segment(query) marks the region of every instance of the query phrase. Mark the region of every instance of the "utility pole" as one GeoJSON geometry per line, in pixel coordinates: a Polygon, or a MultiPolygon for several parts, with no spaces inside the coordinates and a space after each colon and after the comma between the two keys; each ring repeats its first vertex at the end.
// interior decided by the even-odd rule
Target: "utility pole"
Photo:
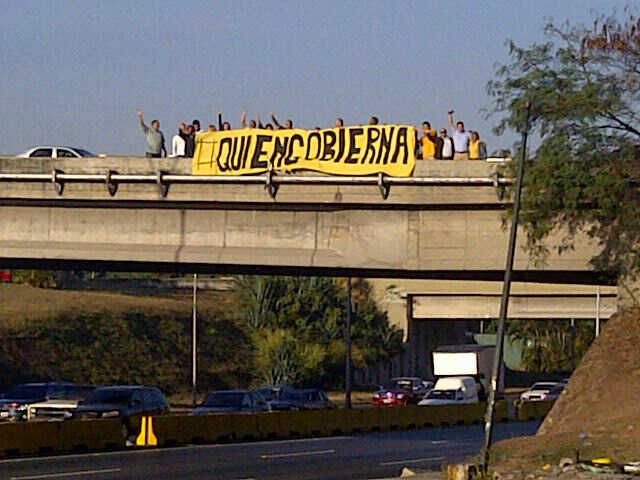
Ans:
{"type": "Polygon", "coordinates": [[[197,402],[197,274],[193,274],[193,293],[192,316],[192,404],[195,406],[197,402]]]}
{"type": "Polygon", "coordinates": [[[487,473],[493,434],[496,397],[500,378],[504,344],[505,328],[508,311],[508,307],[517,236],[517,232],[521,202],[521,194],[525,168],[531,102],[527,102],[524,129],[522,133],[522,153],[517,175],[513,212],[504,277],[499,319],[496,337],[496,346],[490,387],[485,418],[485,436],[482,454],[482,471],[487,473]]]}
{"type": "Polygon", "coordinates": [[[352,340],[351,335],[352,311],[352,282],[351,277],[348,277],[347,282],[347,297],[346,302],[347,312],[345,330],[346,349],[345,372],[345,408],[350,409],[352,408],[351,396],[352,384],[352,340]]]}
{"type": "Polygon", "coordinates": [[[595,338],[599,337],[600,333],[600,305],[601,301],[600,292],[600,286],[596,286],[596,306],[595,327],[595,338]]]}

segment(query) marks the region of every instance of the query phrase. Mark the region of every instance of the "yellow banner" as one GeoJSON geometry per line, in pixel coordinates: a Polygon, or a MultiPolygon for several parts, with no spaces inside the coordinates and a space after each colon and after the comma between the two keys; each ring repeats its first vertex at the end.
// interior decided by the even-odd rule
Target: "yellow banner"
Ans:
{"type": "Polygon", "coordinates": [[[262,129],[246,129],[198,134],[192,168],[193,175],[238,175],[263,173],[271,167],[275,171],[309,170],[336,175],[368,175],[382,173],[392,176],[406,177],[412,175],[415,165],[416,132],[414,127],[402,125],[376,125],[317,130],[294,129],[274,131],[262,129]]]}

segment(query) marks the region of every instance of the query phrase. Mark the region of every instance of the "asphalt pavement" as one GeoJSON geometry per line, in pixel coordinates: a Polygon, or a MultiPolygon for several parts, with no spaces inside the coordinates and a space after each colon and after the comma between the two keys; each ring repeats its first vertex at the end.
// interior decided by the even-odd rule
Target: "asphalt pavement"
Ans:
{"type": "MultiPolygon", "coordinates": [[[[483,437],[483,427],[478,425],[390,432],[334,437],[246,443],[191,446],[164,449],[136,450],[50,457],[7,459],[0,461],[0,479],[13,480],[44,480],[49,479],[80,480],[136,480],[141,479],[166,480],[250,480],[288,479],[311,480],[373,479],[398,475],[403,467],[438,470],[442,464],[460,461],[479,452],[483,437]]],[[[540,422],[498,424],[495,434],[496,440],[534,434],[540,422]]]]}

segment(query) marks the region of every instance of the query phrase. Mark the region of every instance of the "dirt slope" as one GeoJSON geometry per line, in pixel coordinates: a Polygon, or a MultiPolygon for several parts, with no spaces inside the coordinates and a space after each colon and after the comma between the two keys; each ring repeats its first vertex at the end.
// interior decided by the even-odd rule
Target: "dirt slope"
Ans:
{"type": "Polygon", "coordinates": [[[571,378],[567,388],[545,420],[536,436],[502,442],[496,445],[495,458],[499,464],[514,466],[551,462],[563,456],[573,457],[577,448],[586,459],[595,456],[609,456],[619,461],[640,460],[640,308],[612,317],[607,323],[600,337],[596,340],[571,378]]]}
{"type": "Polygon", "coordinates": [[[635,310],[622,315],[617,315],[608,322],[602,334],[594,343],[573,375],[566,391],[555,405],[540,429],[539,434],[556,434],[574,432],[583,432],[587,435],[621,429],[640,428],[640,310],[635,310]]]}

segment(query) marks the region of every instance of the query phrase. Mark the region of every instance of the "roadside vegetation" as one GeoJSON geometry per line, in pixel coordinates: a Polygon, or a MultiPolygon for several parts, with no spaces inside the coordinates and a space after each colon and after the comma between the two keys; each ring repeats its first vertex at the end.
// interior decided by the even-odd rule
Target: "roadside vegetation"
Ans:
{"type": "MultiPolygon", "coordinates": [[[[55,276],[45,272],[25,273],[22,285],[0,284],[0,390],[11,384],[27,381],[60,380],[97,384],[153,384],[170,394],[189,392],[191,377],[191,293],[183,292],[168,297],[152,297],[88,291],[73,291],[31,287],[29,283],[46,279],[48,284],[55,276]]],[[[232,293],[200,291],[198,305],[198,384],[200,390],[242,387],[284,382],[328,388],[343,387],[345,359],[344,326],[346,312],[346,289],[339,281],[325,278],[280,277],[239,277],[232,293]]],[[[388,358],[402,349],[402,332],[389,324],[386,315],[378,309],[371,296],[371,289],[365,281],[356,281],[354,287],[353,355],[355,366],[365,366],[388,358]]]]}

